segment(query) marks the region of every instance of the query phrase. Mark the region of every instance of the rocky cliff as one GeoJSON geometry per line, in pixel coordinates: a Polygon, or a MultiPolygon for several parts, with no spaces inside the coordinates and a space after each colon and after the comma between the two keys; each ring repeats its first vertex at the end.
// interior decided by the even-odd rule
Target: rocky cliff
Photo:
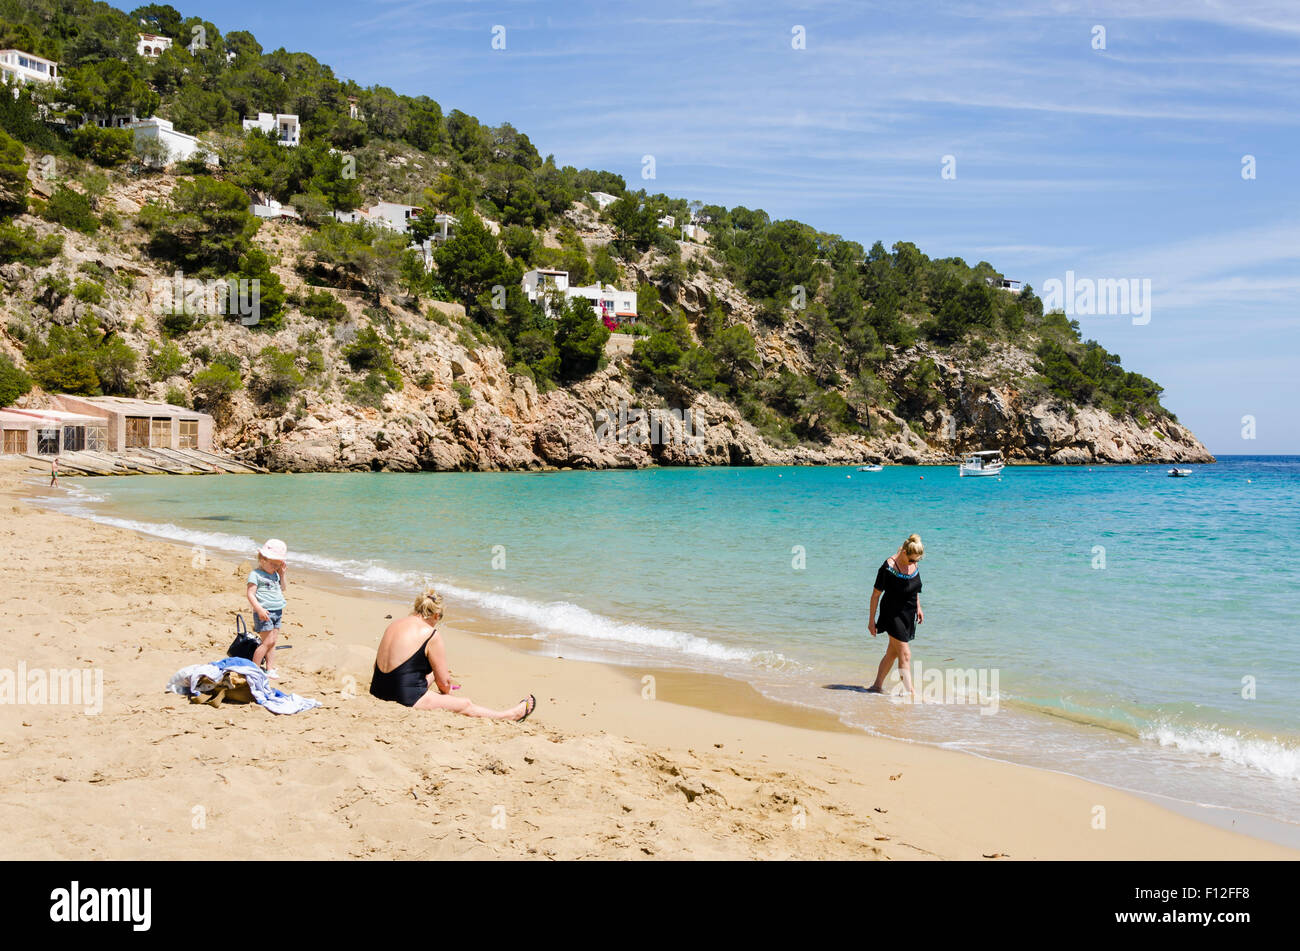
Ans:
{"type": "MultiPolygon", "coordinates": [[[[979,356],[920,344],[892,354],[878,374],[886,386],[905,380],[921,359],[934,362],[941,401],[906,412],[882,403],[869,409],[866,435],[835,434],[821,441],[779,446],[766,438],[732,405],[704,392],[671,409],[639,383],[627,341],[615,340],[606,365],[578,383],[541,394],[530,378],[509,372],[501,351],[476,333],[459,305],[385,297],[377,308],[369,297],[337,291],[347,315],[325,322],[289,308],[283,327],[272,333],[231,320],[211,320],[176,341],[180,363],[169,367],[155,355],[165,346],[158,297],[168,270],[144,251],[141,232],[129,227],[89,237],[28,215],[17,223],[64,236],[63,254],[42,268],[13,262],[2,267],[4,329],[0,348],[21,366],[25,341],[86,320],[123,341],[140,357],[133,392],[156,400],[190,395],[190,379],[218,354],[237,364],[243,380],[254,383],[267,347],[292,356],[304,383],[280,403],[259,398],[250,384],[215,408],[218,444],[278,471],[385,470],[520,470],[551,468],[628,468],[655,465],[747,465],[947,462],[972,449],[999,448],[1013,461],[1066,464],[1213,461],[1193,433],[1171,419],[1119,418],[1093,406],[1072,406],[1025,384],[1036,372],[1032,352],[1001,343],[979,356]],[[364,375],[351,369],[341,350],[366,326],[375,326],[390,349],[403,386],[367,407],[349,397],[349,387],[364,375]],[[68,289],[83,274],[92,275],[105,289],[101,301],[86,302],[68,289]]],[[[797,321],[779,331],[761,328],[746,296],[711,269],[694,273],[675,289],[676,303],[693,320],[711,300],[719,301],[730,319],[750,325],[765,374],[783,367],[805,373],[811,360],[797,321]]],[[[303,290],[300,246],[307,229],[290,222],[264,223],[255,240],[279,261],[275,271],[290,293],[303,290]]],[[[128,220],[149,199],[165,195],[175,181],[165,176],[114,185],[107,199],[128,220]]],[[[592,245],[609,238],[589,210],[577,205],[570,220],[592,245]]],[[[628,281],[649,281],[653,253],[626,273],[628,281]]],[[[686,244],[683,257],[709,257],[706,247],[686,244]]],[[[38,405],[45,396],[37,389],[23,400],[38,405]]]]}

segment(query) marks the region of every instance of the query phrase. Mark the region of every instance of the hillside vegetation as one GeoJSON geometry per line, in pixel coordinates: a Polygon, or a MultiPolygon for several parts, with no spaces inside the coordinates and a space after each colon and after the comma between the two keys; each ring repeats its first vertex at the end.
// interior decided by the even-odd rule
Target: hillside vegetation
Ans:
{"type": "Polygon", "coordinates": [[[1158,384],[1132,371],[1026,288],[1020,295],[994,287],[1002,276],[990,263],[930,258],[910,242],[862,244],[754,209],[728,208],[631,189],[620,175],[559,164],[508,123],[494,128],[434,100],[343,80],[307,53],[263,49],[256,39],[152,3],[127,13],[91,0],[0,0],[0,48],[16,47],[60,62],[62,87],[28,86],[0,96],[0,274],[3,283],[0,405],[50,392],[139,395],[199,407],[217,416],[220,440],[281,468],[493,468],[771,462],[934,461],[974,448],[1000,448],[1014,458],[1063,462],[1209,458],[1202,445],[1161,406],[1158,384]],[[568,301],[550,318],[519,289],[523,271],[540,266],[566,269],[575,286],[599,281],[637,290],[632,352],[610,358],[607,328],[584,301],[568,301]],[[207,143],[212,153],[160,171],[156,152],[134,146],[130,131],[82,124],[93,117],[133,114],[162,116],[207,143]],[[396,231],[336,221],[334,214],[381,200],[421,206],[413,237],[432,235],[436,212],[455,217],[450,240],[436,245],[431,269],[396,231]],[[602,440],[600,412],[620,407],[697,410],[697,445],[684,448],[634,432],[602,440]],[[257,282],[256,323],[201,306],[178,306],[166,288],[178,277],[191,282],[257,282]],[[300,116],[302,144],[289,149],[239,123],[261,111],[300,116]],[[292,204],[299,220],[263,222],[249,212],[252,201],[292,204]],[[135,55],[141,29],[175,40],[157,59],[135,55]],[[701,222],[708,240],[681,242],[659,219],[701,222]],[[618,196],[601,211],[591,192],[618,196]]]}

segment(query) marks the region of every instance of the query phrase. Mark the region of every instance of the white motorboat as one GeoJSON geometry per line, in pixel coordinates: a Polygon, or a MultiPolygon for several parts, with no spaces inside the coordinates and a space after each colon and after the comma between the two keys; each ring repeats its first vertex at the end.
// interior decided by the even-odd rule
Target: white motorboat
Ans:
{"type": "Polygon", "coordinates": [[[882,465],[878,464],[870,464],[858,467],[857,471],[862,472],[877,472],[882,471],[882,465]]]}
{"type": "Polygon", "coordinates": [[[1170,469],[1167,473],[1169,477],[1187,477],[1191,475],[1193,470],[1189,469],[1181,469],[1176,467],[1170,469]]]}
{"type": "Polygon", "coordinates": [[[971,453],[965,461],[960,464],[959,473],[960,477],[973,476],[998,476],[1006,465],[999,450],[990,450],[971,453]]]}

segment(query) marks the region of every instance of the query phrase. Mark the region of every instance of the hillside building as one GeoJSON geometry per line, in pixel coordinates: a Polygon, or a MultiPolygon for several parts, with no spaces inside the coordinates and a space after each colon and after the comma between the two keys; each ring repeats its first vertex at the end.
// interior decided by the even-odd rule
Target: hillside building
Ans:
{"type": "Polygon", "coordinates": [[[300,143],[300,128],[299,117],[295,114],[275,114],[259,112],[257,118],[247,118],[242,120],[242,126],[245,131],[257,131],[274,134],[279,145],[297,147],[300,143]]]}
{"type": "Polygon", "coordinates": [[[0,50],[0,79],[9,84],[15,86],[21,83],[30,83],[34,82],[58,84],[60,80],[57,62],[15,49],[0,50]]]}

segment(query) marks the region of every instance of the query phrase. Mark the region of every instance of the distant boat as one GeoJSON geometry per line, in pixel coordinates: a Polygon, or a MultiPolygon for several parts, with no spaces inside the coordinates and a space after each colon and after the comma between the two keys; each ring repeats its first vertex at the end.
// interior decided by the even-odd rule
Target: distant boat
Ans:
{"type": "Polygon", "coordinates": [[[973,452],[959,467],[959,473],[960,477],[973,476],[998,476],[1006,465],[999,450],[995,450],[973,452]]]}
{"type": "Polygon", "coordinates": [[[858,467],[857,471],[862,472],[877,472],[882,471],[882,465],[878,464],[870,464],[858,467]]]}
{"type": "Polygon", "coordinates": [[[1169,477],[1187,477],[1192,474],[1193,470],[1189,469],[1171,468],[1167,473],[1169,477]]]}

